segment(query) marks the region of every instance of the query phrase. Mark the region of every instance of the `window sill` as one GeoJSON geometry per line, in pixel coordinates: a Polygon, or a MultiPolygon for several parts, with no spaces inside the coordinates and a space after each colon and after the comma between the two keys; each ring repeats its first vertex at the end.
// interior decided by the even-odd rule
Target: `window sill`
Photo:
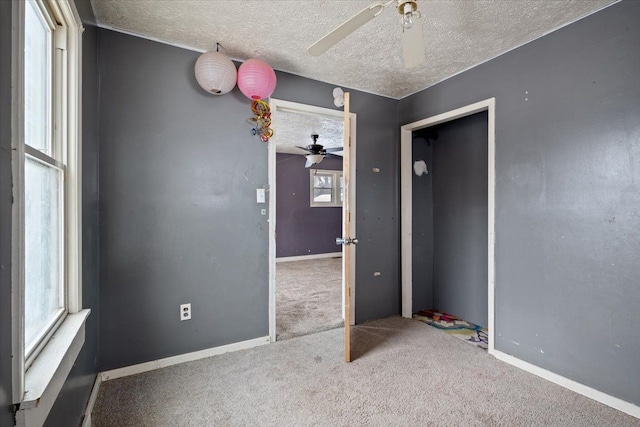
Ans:
{"type": "Polygon", "coordinates": [[[85,340],[85,323],[90,312],[88,308],[77,313],[69,314],[25,374],[25,394],[16,414],[16,425],[20,427],[30,427],[43,425],[76,360],[85,340]]]}

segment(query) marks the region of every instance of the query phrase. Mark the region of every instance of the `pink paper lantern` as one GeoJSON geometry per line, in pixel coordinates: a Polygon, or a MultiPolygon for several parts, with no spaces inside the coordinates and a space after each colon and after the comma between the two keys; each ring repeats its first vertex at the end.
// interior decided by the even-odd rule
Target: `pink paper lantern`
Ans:
{"type": "Polygon", "coordinates": [[[242,93],[250,99],[253,100],[265,99],[271,96],[275,89],[276,85],[276,76],[274,71],[269,64],[259,59],[254,58],[248,60],[241,64],[238,70],[237,84],[242,93]]]}

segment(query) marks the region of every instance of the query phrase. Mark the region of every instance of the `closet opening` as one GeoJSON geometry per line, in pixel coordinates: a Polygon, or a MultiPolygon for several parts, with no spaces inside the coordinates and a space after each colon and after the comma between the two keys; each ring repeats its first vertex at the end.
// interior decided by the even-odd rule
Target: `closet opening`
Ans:
{"type": "Polygon", "coordinates": [[[403,222],[403,316],[413,318],[485,350],[493,349],[493,260],[494,174],[493,167],[494,153],[492,100],[487,100],[485,105],[474,105],[419,122],[403,126],[403,222]]]}

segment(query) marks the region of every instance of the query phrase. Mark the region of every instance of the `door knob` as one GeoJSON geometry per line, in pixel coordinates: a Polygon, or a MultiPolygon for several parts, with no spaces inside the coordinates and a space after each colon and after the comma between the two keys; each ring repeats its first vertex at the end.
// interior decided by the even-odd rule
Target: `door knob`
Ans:
{"type": "Polygon", "coordinates": [[[352,244],[357,245],[358,243],[358,239],[356,238],[348,238],[350,237],[342,238],[338,237],[337,239],[336,237],[336,245],[348,245],[352,244]]]}

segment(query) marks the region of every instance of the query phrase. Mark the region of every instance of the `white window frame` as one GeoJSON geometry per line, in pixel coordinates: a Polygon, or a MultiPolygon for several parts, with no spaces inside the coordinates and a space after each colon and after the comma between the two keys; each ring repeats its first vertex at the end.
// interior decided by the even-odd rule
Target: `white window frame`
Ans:
{"type": "Polygon", "coordinates": [[[343,203],[340,199],[340,184],[343,174],[342,170],[309,169],[310,183],[310,207],[341,207],[343,203]],[[325,175],[332,176],[332,200],[329,202],[322,202],[314,201],[314,175],[325,175]]]}
{"type": "Polygon", "coordinates": [[[16,425],[42,425],[70,371],[84,342],[84,325],[90,310],[82,310],[81,213],[82,206],[81,145],[81,61],[83,27],[78,13],[72,0],[34,0],[42,10],[47,10],[60,29],[54,35],[54,49],[61,49],[64,66],[58,68],[57,72],[62,74],[59,88],[51,88],[58,109],[56,136],[65,141],[62,159],[65,164],[64,185],[64,277],[66,312],[53,324],[27,361],[25,357],[24,320],[25,252],[24,237],[25,194],[24,175],[25,153],[37,158],[39,153],[24,144],[24,115],[24,83],[25,13],[26,1],[12,2],[12,152],[13,199],[12,218],[12,369],[13,401],[16,405],[16,425]]]}
{"type": "MultiPolygon", "coordinates": [[[[65,126],[61,126],[61,119],[66,116],[63,111],[66,105],[66,74],[63,66],[66,62],[66,27],[57,26],[54,15],[43,2],[26,0],[25,8],[33,6],[38,9],[51,33],[51,46],[49,69],[51,82],[48,90],[50,97],[50,102],[46,126],[47,131],[45,137],[47,143],[51,145],[51,152],[45,153],[28,145],[26,139],[22,145],[24,150],[23,167],[27,160],[27,157],[47,167],[57,169],[62,174],[62,183],[66,183],[67,160],[66,156],[67,148],[65,131],[65,126]]],[[[62,322],[68,313],[66,273],[67,265],[65,244],[67,227],[65,194],[67,190],[63,184],[59,202],[62,210],[61,227],[61,233],[63,237],[60,248],[62,265],[60,276],[62,291],[62,307],[42,332],[29,353],[25,347],[25,362],[24,370],[28,369],[52,335],[62,322]]],[[[25,194],[24,180],[23,178],[21,194],[25,194]]],[[[21,204],[25,201],[26,195],[21,198],[21,204]]],[[[25,230],[26,224],[21,227],[25,230]]],[[[23,245],[23,255],[25,250],[23,245]]]]}

